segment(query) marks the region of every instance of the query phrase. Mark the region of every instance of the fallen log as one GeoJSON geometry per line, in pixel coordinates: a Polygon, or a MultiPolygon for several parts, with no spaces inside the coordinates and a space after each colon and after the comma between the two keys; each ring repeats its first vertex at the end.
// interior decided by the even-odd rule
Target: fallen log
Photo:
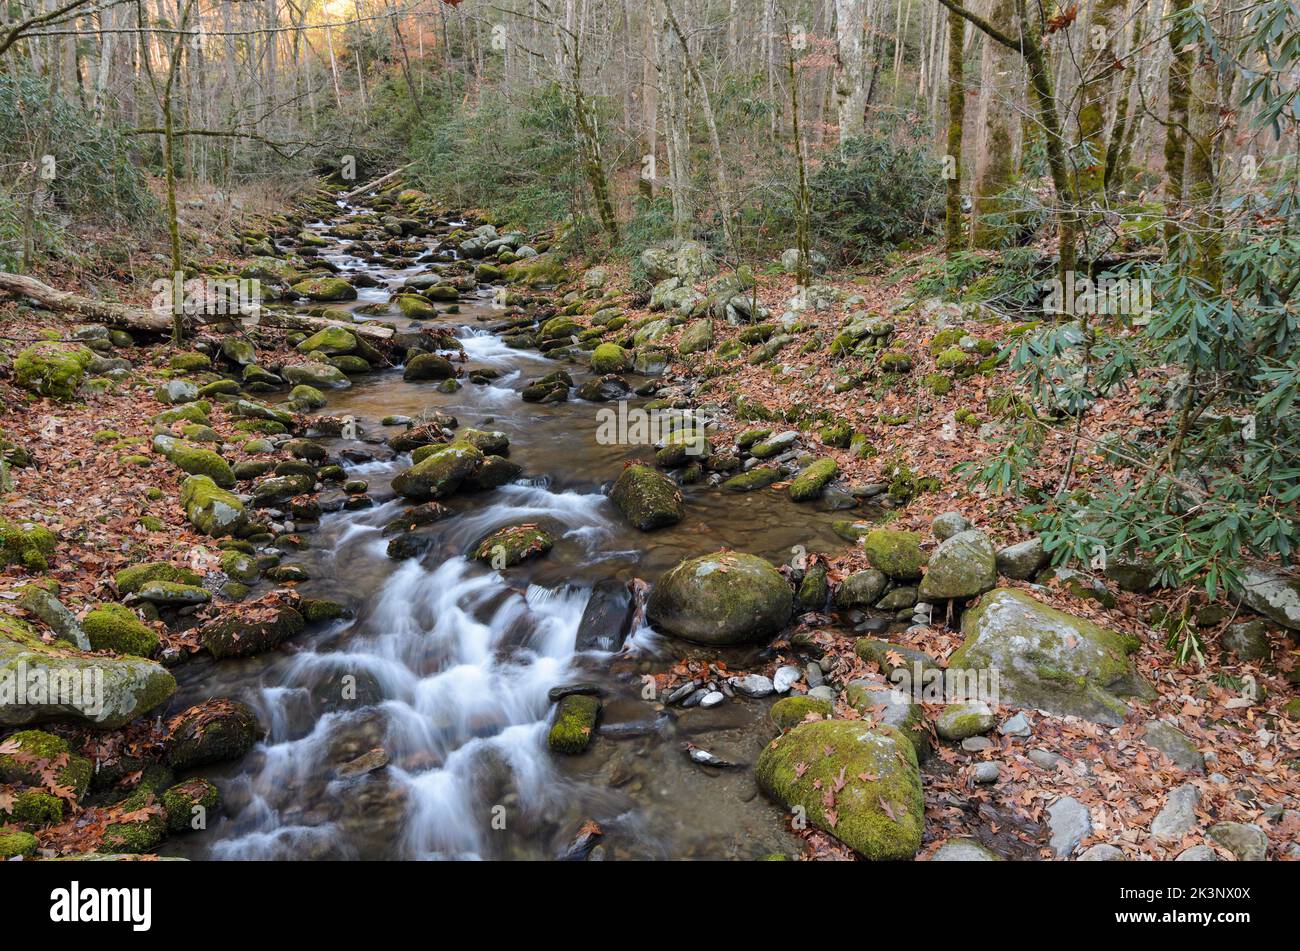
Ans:
{"type": "Polygon", "coordinates": [[[408,163],[366,184],[353,189],[336,197],[342,200],[347,201],[370,190],[378,187],[407,169],[411,167],[414,163],[408,163]]]}
{"type": "MultiPolygon", "coordinates": [[[[53,288],[32,277],[0,271],[0,291],[31,299],[52,310],[75,313],[88,319],[126,328],[168,334],[172,331],[172,314],[147,308],[100,300],[53,288]]],[[[356,323],[262,309],[254,322],[259,325],[313,332],[332,327],[342,327],[356,334],[375,340],[385,341],[393,338],[394,332],[391,328],[375,324],[356,323]]],[[[207,314],[186,315],[186,324],[206,323],[207,314]]]]}

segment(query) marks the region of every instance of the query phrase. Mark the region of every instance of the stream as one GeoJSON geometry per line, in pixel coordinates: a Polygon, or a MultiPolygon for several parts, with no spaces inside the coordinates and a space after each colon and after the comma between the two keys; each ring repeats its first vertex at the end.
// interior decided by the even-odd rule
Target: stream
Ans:
{"type": "MultiPolygon", "coordinates": [[[[404,383],[400,367],[359,375],[349,389],[329,391],[324,414],[355,416],[367,441],[321,440],[335,458],[342,449],[384,450],[372,440],[402,431],[379,422],[391,414],[415,416],[439,409],[466,426],[504,431],[524,477],[497,490],[445,499],[453,514],[423,529],[432,545],[420,558],[392,561],[382,527],[408,505],[388,487],[410,456],[346,464],[349,478],[367,479],[374,508],[326,514],[309,536],[311,549],[285,557],[311,571],[301,594],[345,601],[357,616],[314,628],[272,653],[238,660],[197,659],[178,670],[181,706],[216,696],[240,698],[256,709],[266,736],[244,760],[204,771],[222,790],[223,812],[203,835],[169,840],[164,853],[205,859],[554,859],[563,856],[585,822],[595,821],[603,832],[600,857],[624,859],[746,859],[800,848],[780,809],[761,797],[749,768],[717,770],[694,765],[684,751],[691,741],[739,765],[751,765],[773,734],[765,716],[772,701],[734,697],[711,709],[668,707],[642,698],[642,675],[663,670],[684,657],[722,658],[735,670],[755,669],[768,659],[761,648],[708,649],[666,639],[642,626],[617,652],[575,649],[579,623],[597,585],[654,579],[678,560],[728,547],[785,562],[797,544],[812,552],[843,548],[820,504],[797,506],[780,492],[725,493],[704,483],[683,487],[687,516],[680,524],[646,534],[631,527],[603,493],[629,459],[651,459],[653,446],[600,445],[596,437],[600,404],[575,399],[557,404],[525,404],[518,395],[527,381],[563,365],[580,385],[591,374],[582,366],[507,347],[484,327],[504,314],[487,286],[434,323],[453,331],[466,349],[465,371],[486,367],[500,372],[493,381],[442,394],[430,383],[404,383]],[[564,758],[547,750],[550,687],[594,681],[603,692],[603,713],[586,753],[564,758]],[[519,522],[536,522],[556,538],[551,554],[499,572],[465,556],[485,533],[519,522]],[[340,766],[377,747],[387,752],[387,767],[355,775],[340,774],[340,766]]],[[[360,289],[351,309],[388,301],[391,286],[440,266],[436,261],[399,269],[377,267],[347,253],[351,242],[332,237],[322,253],[347,275],[366,272],[382,286],[360,289]]],[[[337,224],[367,210],[342,206],[337,224]]],[[[395,308],[379,319],[407,325],[395,308]]]]}

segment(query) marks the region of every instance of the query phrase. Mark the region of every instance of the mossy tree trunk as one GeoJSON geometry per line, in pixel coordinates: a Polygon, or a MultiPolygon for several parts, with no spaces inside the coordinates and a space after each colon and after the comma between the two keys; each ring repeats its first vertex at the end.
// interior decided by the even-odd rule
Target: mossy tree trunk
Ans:
{"type": "MultiPolygon", "coordinates": [[[[1186,142],[1191,76],[1194,52],[1184,41],[1180,22],[1175,20],[1168,37],[1172,53],[1168,71],[1167,86],[1168,111],[1165,126],[1164,161],[1165,171],[1164,205],[1165,215],[1164,232],[1166,244],[1171,246],[1179,232],[1178,219],[1182,212],[1184,193],[1184,174],[1186,163],[1186,142]]],[[[1191,0],[1172,0],[1172,11],[1175,17],[1191,8],[1191,0]]]]}
{"type": "MultiPolygon", "coordinates": [[[[1140,61],[1131,61],[1127,66],[1129,73],[1124,82],[1107,146],[1105,164],[1103,188],[1107,198],[1113,196],[1125,180],[1136,122],[1131,113],[1132,93],[1135,85],[1141,81],[1140,61]]],[[[1140,54],[1145,33],[1146,10],[1139,10],[1134,22],[1130,51],[1135,60],[1140,54]]]]}
{"type": "MultiPolygon", "coordinates": [[[[1017,98],[1017,67],[1019,60],[1016,49],[991,40],[984,44],[980,72],[980,94],[976,117],[975,165],[972,192],[971,245],[977,248],[996,248],[1005,244],[1010,228],[1011,210],[1003,194],[1016,182],[1017,117],[1013,104],[1017,98]]],[[[990,11],[990,23],[1014,38],[1015,0],[993,0],[990,11]]]]}
{"type": "Polygon", "coordinates": [[[962,148],[963,139],[965,94],[963,76],[964,19],[954,11],[948,10],[948,87],[947,94],[948,111],[946,181],[946,250],[949,255],[961,249],[963,236],[961,200],[962,148]]]}
{"type": "Polygon", "coordinates": [[[1191,83],[1185,181],[1185,196],[1192,218],[1192,237],[1195,248],[1195,273],[1216,297],[1222,293],[1223,216],[1221,212],[1217,169],[1221,138],[1223,129],[1218,65],[1205,50],[1194,67],[1191,83]]]}

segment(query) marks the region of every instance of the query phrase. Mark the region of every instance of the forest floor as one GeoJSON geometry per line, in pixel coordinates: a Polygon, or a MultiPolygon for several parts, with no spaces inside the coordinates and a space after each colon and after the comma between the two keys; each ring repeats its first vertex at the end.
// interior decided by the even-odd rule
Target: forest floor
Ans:
{"type": "MultiPolygon", "coordinates": [[[[1245,661],[1220,648],[1220,632],[1242,617],[1232,604],[1202,611],[1205,664],[1179,664],[1155,622],[1157,608],[1204,599],[1194,592],[1129,593],[1101,574],[1082,585],[1058,582],[1032,588],[1055,607],[1138,638],[1136,664],[1158,693],[1116,728],[1071,717],[1030,716],[1030,736],[992,734],[989,748],[972,752],[949,742],[935,745],[942,766],[926,774],[926,858],[948,837],[968,835],[973,822],[1022,839],[1027,854],[1052,857],[1040,835],[1049,805],[1067,795],[1086,805],[1093,823],[1081,846],[1108,842],[1129,858],[1169,859],[1200,844],[1229,859],[1233,853],[1204,834],[1214,822],[1253,823],[1266,831],[1270,858],[1300,858],[1300,725],[1282,709],[1297,696],[1297,645],[1277,628],[1269,628],[1270,659],[1245,661]],[[1150,828],[1172,789],[1186,783],[1199,790],[1194,828],[1176,842],[1156,839],[1150,828]],[[1182,768],[1143,740],[1146,721],[1173,721],[1203,757],[1203,764],[1182,768]],[[996,784],[974,782],[976,765],[993,760],[1001,765],[996,784]]],[[[884,503],[889,527],[919,532],[932,547],[931,521],[941,513],[957,511],[1001,548],[1033,534],[1004,498],[973,490],[952,470],[958,463],[983,461],[1005,436],[988,404],[1023,393],[1006,365],[982,356],[1008,345],[1013,327],[977,309],[928,306],[913,299],[913,286],[932,256],[922,253],[889,275],[834,274],[818,282],[834,291],[827,307],[800,311],[801,334],[766,363],[749,363],[742,344],[733,359],[718,360],[717,352],[747,329],[715,319],[711,351],[682,356],[677,351],[685,321],[653,341],[673,353],[656,398],[728,406],[710,439],[721,446],[751,427],[781,430],[787,423],[737,418],[737,396],[785,418],[834,420],[866,438],[848,449],[819,443],[815,421],[802,427],[817,456],[834,458],[843,484],[889,486],[903,470],[932,482],[905,504],[884,503]],[[877,355],[833,357],[829,345],[858,311],[893,323],[889,349],[911,357],[907,372],[883,373],[877,355]],[[937,362],[966,336],[990,342],[953,368],[937,362]],[[832,390],[848,373],[861,381],[841,393],[832,390]]],[[[116,596],[111,581],[118,570],[141,561],[170,561],[203,574],[215,569],[220,552],[190,526],[178,498],[182,474],[149,450],[156,415],[170,408],[155,397],[157,386],[178,376],[170,362],[177,352],[166,340],[116,349],[134,368],[127,380],[69,403],[34,397],[16,386],[11,363],[22,347],[43,339],[73,340],[80,321],[8,300],[0,303],[0,439],[27,450],[33,464],[10,469],[15,488],[0,497],[0,516],[49,526],[61,541],[48,576],[77,614],[116,596]]],[[[1122,433],[1159,413],[1133,388],[1098,399],[1086,416],[1086,436],[1071,487],[1082,492],[1102,472],[1128,477],[1092,448],[1108,434],[1122,433]]],[[[58,265],[39,275],[53,285],[146,305],[151,295],[140,276],[161,270],[154,247],[91,274],[58,265]]],[[[854,654],[854,638],[830,631],[822,616],[810,613],[790,635],[807,634],[827,652],[838,679],[877,674],[876,665],[854,654]]],[[[575,319],[587,325],[596,307],[620,307],[630,327],[664,316],[627,288],[625,271],[606,264],[608,290],[589,296],[575,319]]],[[[901,635],[903,644],[944,659],[962,642],[960,633],[939,620],[901,635]]],[[[1053,427],[1035,482],[1050,489],[1060,483],[1073,440],[1069,426],[1053,427]]],[[[147,730],[83,740],[83,749],[107,760],[161,742],[147,730]]],[[[757,300],[774,315],[782,314],[795,291],[792,278],[771,268],[757,277],[757,300]]],[[[0,569],[0,615],[28,617],[16,603],[32,573],[11,564],[0,569]]],[[[841,551],[825,553],[833,583],[869,565],[861,548],[846,542],[841,551]]],[[[217,402],[209,418],[217,440],[232,448],[249,435],[238,418],[217,402]]],[[[109,810],[60,833],[72,851],[94,845],[92,832],[122,813],[109,810]]],[[[258,344],[263,360],[285,362],[293,352],[283,332],[261,329],[258,344]]],[[[194,650],[193,634],[153,620],[164,651],[194,650]]],[[[835,839],[808,831],[808,858],[849,855],[835,839]]],[[[571,261],[574,282],[549,293],[557,307],[580,282],[581,262],[571,261]]],[[[240,447],[227,456],[231,464],[263,458],[240,447]]],[[[220,230],[203,241],[215,257],[223,256],[220,230]]],[[[798,661],[793,647],[772,666],[798,661]]],[[[786,480],[759,491],[784,492],[786,480]]],[[[231,252],[229,270],[244,262],[231,252]]]]}

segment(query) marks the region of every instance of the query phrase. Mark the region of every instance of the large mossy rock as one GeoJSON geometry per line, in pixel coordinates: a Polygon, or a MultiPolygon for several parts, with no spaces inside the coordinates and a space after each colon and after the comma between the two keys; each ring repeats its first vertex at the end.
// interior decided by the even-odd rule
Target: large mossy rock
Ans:
{"type": "Polygon", "coordinates": [[[791,500],[795,502],[811,501],[820,497],[826,486],[838,471],[838,463],[832,458],[827,457],[817,461],[802,470],[790,484],[789,493],[791,500]]]}
{"type": "Polygon", "coordinates": [[[168,724],[169,738],[166,748],[167,762],[177,771],[241,758],[254,746],[259,730],[258,721],[253,710],[241,702],[225,699],[207,701],[190,708],[172,718],[168,724]]]}
{"type": "Polygon", "coordinates": [[[30,626],[19,620],[0,616],[0,677],[13,681],[22,670],[28,677],[29,689],[23,704],[0,698],[0,726],[19,726],[52,719],[74,719],[105,729],[117,728],[163,703],[176,690],[176,682],[170,673],[158,664],[139,658],[110,658],[45,644],[30,626]],[[30,690],[33,674],[44,683],[91,685],[91,689],[56,691],[38,694],[30,690]]]}
{"type": "Polygon", "coordinates": [[[455,378],[457,374],[455,366],[445,357],[432,353],[423,353],[415,356],[406,363],[403,373],[403,380],[408,382],[431,381],[438,381],[455,378]]]}
{"type": "Polygon", "coordinates": [[[229,489],[235,487],[236,479],[233,470],[224,458],[213,450],[196,446],[163,434],[153,437],[153,449],[187,474],[208,476],[219,487],[229,489]]]}
{"type": "Polygon", "coordinates": [[[351,331],[343,327],[327,327],[317,332],[298,344],[297,350],[302,353],[320,352],[332,356],[349,354],[357,349],[357,339],[351,331]]]}
{"type": "Polygon", "coordinates": [[[528,559],[545,555],[552,549],[553,541],[549,533],[534,524],[524,524],[503,528],[488,535],[474,548],[474,559],[488,563],[498,569],[515,566],[528,559]]]}
{"type": "Polygon", "coordinates": [[[998,589],[984,596],[978,606],[967,611],[962,620],[963,645],[949,658],[949,668],[997,671],[1000,702],[1015,706],[1035,708],[1060,715],[1073,715],[1112,725],[1121,724],[1128,710],[1124,697],[1153,697],[1152,689],[1135,670],[1129,655],[1139,644],[1132,638],[1047,606],[1018,589],[998,589]]]}
{"type": "Polygon", "coordinates": [[[118,571],[114,577],[114,584],[121,596],[136,593],[147,583],[157,581],[199,586],[202,582],[202,577],[196,572],[188,568],[158,561],[138,564],[118,571]]]}
{"type": "Polygon", "coordinates": [[[336,277],[309,278],[291,286],[291,290],[298,295],[319,302],[326,302],[357,299],[357,291],[349,282],[342,278],[336,277]]]}
{"type": "Polygon", "coordinates": [[[681,492],[669,477],[647,466],[633,465],[625,469],[611,489],[610,498],[634,527],[646,531],[680,522],[684,516],[684,506],[681,492]]]}
{"type": "Polygon", "coordinates": [[[464,442],[453,442],[432,453],[415,465],[399,473],[392,481],[392,489],[407,499],[420,502],[444,498],[454,493],[484,462],[484,454],[474,446],[464,442]]]}
{"type": "Polygon", "coordinates": [[[329,364],[315,361],[308,361],[302,363],[286,365],[283,370],[283,377],[292,385],[306,385],[321,389],[341,389],[350,387],[351,382],[343,371],[329,364]]]}
{"type": "Polygon", "coordinates": [[[87,792],[94,770],[91,760],[72,752],[68,742],[62,738],[41,730],[23,730],[5,738],[0,744],[11,752],[0,753],[0,784],[18,784],[45,789],[47,782],[67,789],[75,800],[80,800],[87,792]]]}
{"type": "Polygon", "coordinates": [[[901,581],[915,581],[920,579],[927,560],[921,548],[921,537],[916,533],[886,529],[877,529],[868,533],[863,540],[863,548],[870,565],[893,579],[901,581]]]}
{"type": "Polygon", "coordinates": [[[996,553],[987,535],[977,529],[959,532],[942,542],[931,556],[926,572],[918,588],[918,597],[923,601],[933,601],[972,597],[993,589],[997,583],[996,553]]]}
{"type": "Polygon", "coordinates": [[[0,568],[12,564],[36,571],[43,571],[50,567],[49,561],[53,556],[57,543],[57,538],[53,532],[44,526],[33,523],[16,523],[0,515],[0,568]]]}
{"type": "Polygon", "coordinates": [[[647,617],[654,626],[671,634],[704,644],[724,645],[765,640],[783,629],[792,617],[793,595],[789,582],[768,562],[757,556],[736,552],[722,551],[680,562],[662,576],[654,586],[647,607],[647,617]]]}
{"type": "Polygon", "coordinates": [[[71,347],[58,343],[40,343],[20,351],[13,364],[15,379],[19,386],[39,395],[65,401],[71,399],[79,388],[94,357],[94,352],[85,347],[71,347]]]}
{"type": "Polygon", "coordinates": [[[631,354],[621,346],[612,342],[599,344],[592,352],[591,367],[593,372],[603,376],[608,374],[625,372],[631,368],[632,362],[631,354]]]}
{"type": "Polygon", "coordinates": [[[134,611],[124,605],[110,602],[99,606],[86,614],[83,623],[83,628],[94,650],[146,657],[150,657],[159,646],[159,636],[138,618],[134,611]]]}
{"type": "Polygon", "coordinates": [[[883,725],[873,727],[861,721],[829,720],[800,724],[765,748],[755,766],[755,776],[762,790],[787,809],[802,808],[811,823],[834,836],[870,861],[911,860],[920,849],[924,827],[924,797],[914,745],[897,729],[883,725]]]}
{"type": "Polygon", "coordinates": [[[243,502],[232,493],[221,488],[209,477],[202,475],[191,475],[182,484],[180,500],[190,522],[202,533],[215,537],[236,534],[246,526],[247,520],[243,502]]]}

